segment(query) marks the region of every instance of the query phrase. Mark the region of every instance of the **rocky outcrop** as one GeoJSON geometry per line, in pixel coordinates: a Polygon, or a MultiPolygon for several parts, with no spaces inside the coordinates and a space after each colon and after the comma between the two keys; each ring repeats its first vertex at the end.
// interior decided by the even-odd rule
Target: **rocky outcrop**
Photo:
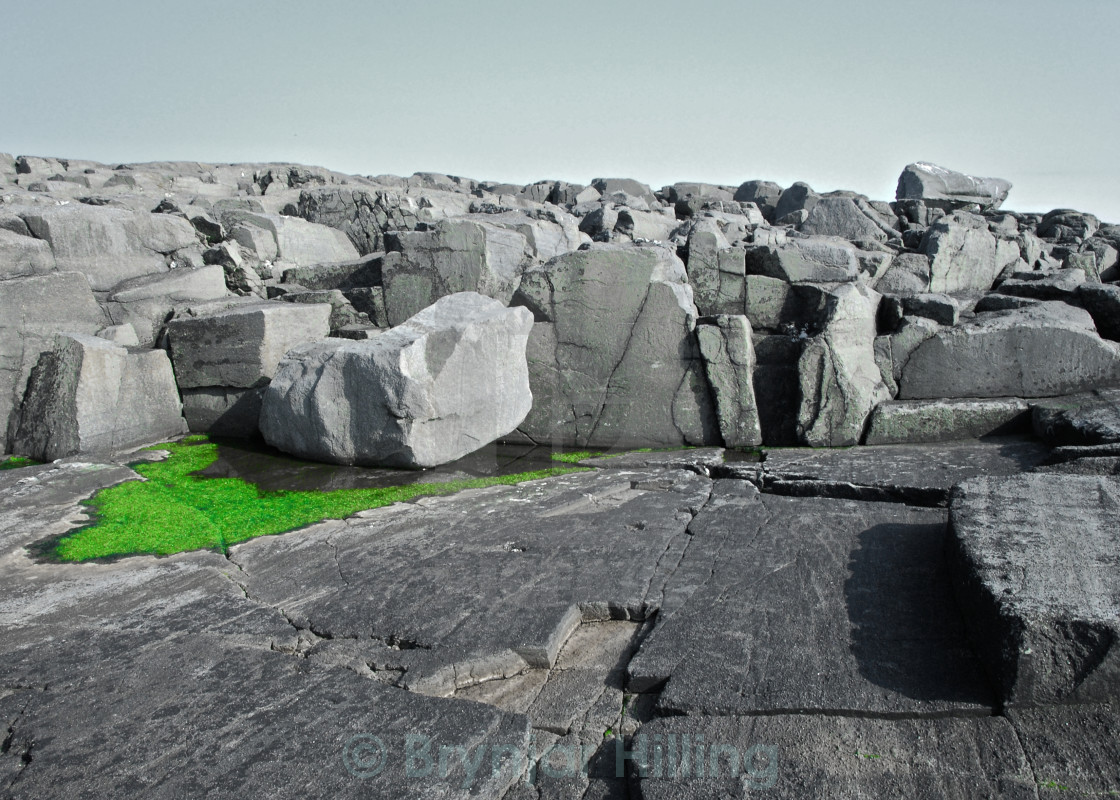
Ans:
{"type": "Polygon", "coordinates": [[[133,351],[101,338],[80,334],[64,334],[57,336],[53,349],[42,354],[30,377],[12,440],[13,449],[43,462],[80,453],[109,457],[138,445],[179,436],[187,431],[170,363],[164,350],[133,351]]]}
{"type": "Polygon", "coordinates": [[[949,207],[977,205],[985,209],[997,209],[1006,198],[1012,186],[1010,182],[997,178],[978,178],[925,162],[917,162],[906,166],[899,179],[896,194],[898,200],[914,199],[945,204],[949,207]]]}
{"type": "Polygon", "coordinates": [[[754,386],[755,357],[750,322],[744,315],[719,315],[701,319],[696,331],[698,342],[714,404],[724,445],[731,448],[749,448],[763,443],[754,386]]]}
{"type": "Polygon", "coordinates": [[[283,359],[264,397],[260,426],[267,442],[294,455],[335,463],[420,468],[451,462],[515,430],[532,406],[525,352],[533,316],[523,308],[506,309],[500,302],[475,293],[457,293],[443,297],[401,325],[370,341],[333,340],[296,347],[283,359]]]}
{"type": "Polygon", "coordinates": [[[676,446],[713,441],[718,432],[694,332],[697,314],[683,264],[666,248],[617,244],[597,246],[572,253],[525,271],[513,303],[530,308],[536,321],[528,346],[530,380],[535,400],[532,411],[519,430],[531,440],[576,446],[676,446]]]}

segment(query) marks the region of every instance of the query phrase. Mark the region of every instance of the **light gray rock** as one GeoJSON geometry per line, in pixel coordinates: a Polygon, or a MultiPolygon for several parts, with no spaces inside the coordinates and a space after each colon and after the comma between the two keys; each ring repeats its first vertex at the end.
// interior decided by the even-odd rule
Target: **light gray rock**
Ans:
{"type": "Polygon", "coordinates": [[[992,435],[1006,435],[1023,431],[1029,427],[1030,407],[1026,401],[1016,398],[995,398],[989,399],[934,400],[922,401],[891,401],[880,403],[872,413],[864,444],[877,445],[963,440],[992,435]]]}
{"type": "Polygon", "coordinates": [[[223,223],[231,229],[231,235],[244,247],[254,250],[258,258],[262,260],[275,258],[294,265],[306,265],[330,262],[346,262],[358,258],[359,253],[345,233],[327,225],[315,223],[296,217],[240,211],[230,211],[223,214],[223,223]],[[271,235],[273,241],[254,233],[253,228],[271,235]],[[237,235],[237,225],[243,226],[241,240],[237,235]]]}
{"type": "Polygon", "coordinates": [[[85,275],[75,272],[63,272],[44,276],[37,276],[0,281],[0,432],[4,452],[8,452],[9,423],[13,410],[18,408],[23,398],[28,378],[42,353],[53,349],[55,334],[64,330],[93,335],[104,326],[107,321],[92,292],[85,275]]]}
{"type": "Polygon", "coordinates": [[[901,253],[894,258],[884,273],[874,285],[878,292],[904,295],[929,292],[931,277],[929,257],[921,253],[901,253]]]}
{"type": "Polygon", "coordinates": [[[774,218],[781,224],[784,217],[794,213],[804,211],[807,217],[819,199],[819,195],[807,184],[802,182],[796,182],[783,191],[775,205],[774,218]]]}
{"type": "Polygon", "coordinates": [[[552,258],[577,249],[581,243],[581,239],[578,220],[573,216],[558,209],[533,213],[509,212],[501,214],[487,215],[485,221],[518,232],[525,237],[530,257],[537,263],[542,263],[552,258]]]}
{"type": "Polygon", "coordinates": [[[1086,393],[1067,397],[1043,399],[1032,404],[1032,420],[1035,434],[1052,446],[1088,446],[1120,443],[1120,389],[1097,389],[1086,393]]]}
{"type": "Polygon", "coordinates": [[[321,340],[329,334],[330,304],[298,304],[262,301],[239,304],[231,308],[222,308],[197,316],[180,316],[167,324],[171,357],[178,383],[181,389],[218,386],[225,387],[252,388],[265,384],[271,379],[281,359],[294,345],[321,340]]]}
{"type": "Polygon", "coordinates": [[[658,204],[657,198],[648,185],[629,178],[596,178],[591,181],[591,186],[595,189],[604,197],[620,194],[639,199],[645,203],[647,209],[658,204]]]}
{"type": "Polygon", "coordinates": [[[945,326],[954,326],[959,322],[960,304],[950,295],[934,293],[921,293],[902,297],[903,312],[908,315],[925,317],[945,326]]]}
{"type": "Polygon", "coordinates": [[[258,424],[264,389],[260,387],[251,389],[228,387],[205,387],[182,390],[183,415],[191,433],[206,433],[218,436],[240,438],[249,438],[258,434],[258,424]]]}
{"type": "Polygon", "coordinates": [[[986,714],[994,702],[979,663],[969,649],[966,632],[944,574],[945,511],[893,504],[767,495],[740,481],[717,481],[711,499],[688,527],[693,540],[666,587],[666,601],[654,630],[645,640],[629,667],[631,689],[646,689],[666,684],[656,705],[660,714],[720,716],[795,713],[882,715],[986,714]]]}
{"type": "Polygon", "coordinates": [[[182,268],[163,273],[130,279],[113,287],[105,303],[106,311],[116,325],[131,324],[135,329],[139,342],[149,346],[156,342],[164,325],[171,316],[176,306],[187,303],[219,299],[229,295],[223,269],[219,264],[191,269],[182,268]]]}
{"type": "Polygon", "coordinates": [[[720,315],[712,318],[701,318],[696,333],[708,381],[712,388],[712,396],[724,445],[731,448],[746,448],[761,444],[762,440],[756,399],[753,384],[755,359],[750,321],[743,315],[720,315]]]}
{"type": "Polygon", "coordinates": [[[697,307],[701,314],[741,314],[744,308],[745,251],[739,248],[733,249],[714,218],[701,218],[689,234],[687,267],[689,280],[697,307]]]}
{"type": "Polygon", "coordinates": [[[187,432],[170,362],[163,350],[134,351],[97,337],[80,334],[58,334],[53,350],[42,354],[29,380],[12,443],[13,449],[42,462],[79,454],[111,455],[140,445],[161,441],[187,432]]]}
{"type": "Polygon", "coordinates": [[[944,797],[1031,799],[1038,797],[1035,773],[1011,724],[1004,718],[892,719],[813,715],[781,714],[770,716],[720,717],[689,716],[660,718],[645,725],[624,752],[636,754],[623,762],[636,773],[635,787],[641,800],[701,800],[706,798],[763,796],[786,800],[808,797],[902,797],[935,800],[944,797]],[[644,757],[645,770],[636,765],[644,757]]]}
{"type": "Polygon", "coordinates": [[[125,324],[113,325],[103,328],[96,333],[97,336],[122,346],[139,346],[140,343],[134,327],[129,323],[123,323],[125,324]]]}
{"type": "Polygon", "coordinates": [[[1114,344],[1100,339],[1087,312],[1062,303],[1042,303],[1029,308],[979,315],[973,320],[939,332],[919,345],[909,357],[901,376],[899,397],[903,399],[985,397],[1041,397],[1072,393],[1120,379],[1120,352],[1114,344]]]}
{"type": "Polygon", "coordinates": [[[390,243],[400,255],[389,255],[382,261],[382,279],[389,325],[399,325],[442,297],[456,292],[476,292],[509,304],[522,272],[528,262],[527,242],[523,234],[496,225],[470,220],[442,220],[429,230],[395,234],[390,243]]]}
{"type": "Polygon", "coordinates": [[[19,213],[35,237],[48,242],[59,270],[81,272],[86,275],[92,288],[97,291],[107,291],[125,279],[167,270],[170,257],[178,250],[195,246],[198,240],[191,224],[181,217],[163,214],[152,214],[111,207],[95,207],[79,203],[67,205],[20,209],[19,213]]]}
{"type": "Polygon", "coordinates": [[[331,306],[331,312],[328,323],[332,334],[344,327],[355,325],[368,325],[372,323],[367,315],[358,311],[339,289],[328,290],[297,292],[288,292],[281,297],[285,302],[300,303],[325,303],[331,306]]]}
{"type": "Polygon", "coordinates": [[[1047,213],[1038,224],[1036,231],[1039,237],[1063,243],[1078,243],[1093,236],[1100,229],[1100,221],[1093,215],[1069,209],[1056,209],[1047,213]]]}
{"type": "Polygon", "coordinates": [[[0,280],[46,274],[54,271],[56,266],[53,254],[47,242],[34,238],[28,234],[24,235],[0,226],[0,280]]]}
{"type": "Polygon", "coordinates": [[[974,214],[958,211],[937,221],[928,229],[921,242],[921,252],[930,258],[930,280],[928,291],[939,293],[977,293],[989,290],[1007,262],[998,257],[997,238],[992,235],[984,218],[974,214]]]}
{"type": "Polygon", "coordinates": [[[515,430],[532,406],[525,352],[533,316],[525,309],[506,309],[500,302],[474,293],[458,293],[444,297],[403,324],[369,341],[335,339],[296,348],[282,361],[263,399],[260,427],[268,443],[301,457],[336,463],[421,468],[451,462],[515,430]]]}
{"type": "Polygon", "coordinates": [[[697,314],[682,263],[666,248],[617,244],[575,252],[525,271],[514,304],[529,307],[536,321],[527,351],[534,406],[520,430],[531,439],[569,446],[625,447],[674,446],[717,442],[718,431],[694,333],[697,314]]]}
{"type": "Polygon", "coordinates": [[[1120,581],[1115,565],[1120,539],[1120,485],[1115,478],[1044,474],[1030,474],[1010,477],[981,477],[963,483],[953,489],[950,509],[952,578],[977,649],[1006,706],[1024,706],[1060,702],[1079,702],[1115,699],[1120,693],[1120,581]]]}
{"type": "Polygon", "coordinates": [[[798,367],[800,377],[801,403],[798,415],[798,435],[803,444],[832,447],[859,444],[867,418],[873,408],[891,397],[875,359],[876,317],[879,297],[875,292],[848,284],[836,288],[831,295],[824,332],[806,342],[798,367]]]}
{"type": "Polygon", "coordinates": [[[918,162],[906,166],[900,176],[896,193],[896,200],[919,199],[926,201],[941,201],[947,203],[947,207],[959,207],[971,205],[978,205],[985,209],[997,209],[1006,198],[1012,186],[1010,182],[997,178],[980,178],[953,171],[927,162],[918,162]]]}

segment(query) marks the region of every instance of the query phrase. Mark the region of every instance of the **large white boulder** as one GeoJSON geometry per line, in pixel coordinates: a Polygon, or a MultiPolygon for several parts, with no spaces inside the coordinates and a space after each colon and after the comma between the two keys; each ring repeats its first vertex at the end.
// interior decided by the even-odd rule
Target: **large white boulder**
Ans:
{"type": "Polygon", "coordinates": [[[391,330],[371,340],[331,339],[294,348],[281,362],[264,396],[259,429],[270,444],[300,457],[334,463],[422,468],[454,461],[515,430],[533,405],[525,352],[534,317],[527,308],[506,308],[501,302],[472,292],[449,294],[391,330]]]}

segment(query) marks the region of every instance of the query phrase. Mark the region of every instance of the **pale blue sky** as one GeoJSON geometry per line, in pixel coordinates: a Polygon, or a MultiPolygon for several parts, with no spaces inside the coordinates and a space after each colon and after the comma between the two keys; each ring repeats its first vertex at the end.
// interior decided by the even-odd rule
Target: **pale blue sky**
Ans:
{"type": "Polygon", "coordinates": [[[1020,211],[1072,206],[1120,223],[1120,95],[1116,42],[1120,34],[1120,4],[1114,0],[1007,0],[732,2],[517,2],[502,0],[412,3],[201,0],[171,4],[151,0],[0,2],[4,22],[0,151],[101,160],[295,161],[363,174],[434,171],[520,183],[546,178],[634,177],[658,187],[681,179],[733,184],[752,178],[808,182],[819,191],[845,188],[892,200],[898,173],[910,161],[927,160],[974,174],[1007,178],[1016,184],[1006,206],[1020,211]]]}

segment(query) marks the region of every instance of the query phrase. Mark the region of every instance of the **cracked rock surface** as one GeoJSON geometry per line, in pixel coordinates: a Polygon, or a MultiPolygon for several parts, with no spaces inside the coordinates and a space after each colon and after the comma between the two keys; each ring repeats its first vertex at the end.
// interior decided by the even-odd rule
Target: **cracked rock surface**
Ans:
{"type": "MultiPolygon", "coordinates": [[[[88,521],[80,501],[101,487],[139,478],[127,465],[73,461],[0,472],[0,797],[288,797],[657,798],[886,796],[1023,798],[1102,795],[1120,789],[1114,699],[1097,693],[1080,704],[1005,704],[986,652],[969,633],[983,608],[955,585],[952,543],[972,518],[974,551],[986,541],[1014,541],[1007,523],[1030,533],[1081,507],[1100,520],[1089,537],[1050,540],[1049,556],[1031,556],[1070,574],[1096,563],[1102,580],[1084,580],[1067,602],[1107,606],[1108,549],[1086,551],[1112,528],[1105,478],[1027,472],[1046,452],[1036,442],[996,441],[831,452],[766,451],[758,464],[712,448],[589,459],[593,471],[421,499],[242,543],[228,553],[200,552],[72,565],[36,561],[27,547],[88,521]],[[1009,476],[974,479],[947,511],[904,494],[836,497],[829,485],[946,488],[985,470],[1009,476]],[[791,473],[806,481],[800,494],[775,491],[771,478],[791,473]],[[1016,515],[983,514],[1005,496],[1023,505],[1016,515]]],[[[1042,568],[1023,571],[1013,607],[1026,609],[1042,568]]]]}

